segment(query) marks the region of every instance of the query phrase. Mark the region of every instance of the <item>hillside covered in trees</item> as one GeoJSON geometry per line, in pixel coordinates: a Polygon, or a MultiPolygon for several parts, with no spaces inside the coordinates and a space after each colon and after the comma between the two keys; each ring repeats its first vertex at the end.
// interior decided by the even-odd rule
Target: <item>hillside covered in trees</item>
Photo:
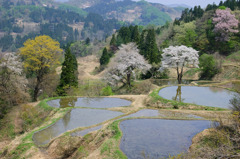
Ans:
{"type": "MultiPolygon", "coordinates": [[[[119,1],[109,0],[70,0],[65,3],[57,3],[51,0],[21,0],[15,1],[0,0],[0,47],[4,53],[0,53],[0,158],[79,158],[125,158],[129,157],[119,145],[128,139],[122,130],[133,127],[133,143],[144,140],[135,138],[136,134],[141,135],[146,130],[152,130],[153,133],[147,133],[144,137],[151,142],[152,137],[160,134],[163,142],[158,138],[154,141],[161,145],[166,142],[171,144],[170,148],[164,149],[165,157],[182,159],[203,158],[239,158],[240,116],[240,25],[240,0],[230,0],[222,1],[218,4],[209,4],[205,9],[199,6],[177,10],[183,13],[179,17],[171,15],[173,10],[159,4],[148,3],[144,1],[136,2],[128,0],[119,1]],[[162,121],[174,121],[172,125],[163,125],[167,130],[165,136],[159,133],[163,129],[158,130],[155,124],[144,124],[144,122],[151,120],[159,124],[162,121]],[[142,130],[136,132],[137,124],[122,127],[120,123],[139,120],[142,130]],[[193,95],[192,99],[198,98],[200,103],[188,100],[184,93],[186,89],[190,90],[187,94],[193,95]],[[178,153],[169,154],[171,150],[177,147],[179,141],[180,146],[178,153]],[[188,142],[186,151],[181,150],[185,142],[180,142],[178,139],[188,142]],[[160,94],[165,88],[169,98],[160,94]],[[199,123],[182,128],[193,121],[199,123]],[[185,121],[183,125],[178,125],[176,121],[185,121]],[[182,129],[189,131],[190,135],[183,133],[182,129]],[[125,14],[129,14],[131,19],[125,19],[125,14]],[[195,126],[201,127],[200,131],[195,131],[195,126]],[[121,102],[125,100],[122,106],[116,106],[121,102]],[[179,128],[171,132],[169,128],[179,128]],[[178,137],[185,134],[185,138],[178,137]],[[221,108],[222,103],[227,104],[221,108]],[[152,127],[143,128],[144,125],[152,127]],[[201,101],[210,103],[206,104],[201,101]]],[[[145,153],[141,148],[139,156],[143,158],[151,158],[151,154],[145,153]]],[[[153,145],[158,158],[161,150],[152,142],[148,148],[153,145]]]]}
{"type": "Polygon", "coordinates": [[[2,52],[9,51],[15,51],[23,45],[23,42],[30,38],[40,35],[48,35],[60,42],[61,46],[67,43],[88,38],[92,40],[102,40],[107,36],[111,35],[113,31],[120,28],[121,26],[131,24],[147,25],[149,24],[162,25],[167,21],[172,21],[175,17],[180,16],[180,12],[162,5],[147,3],[149,2],[135,2],[128,0],[118,2],[112,1],[92,1],[90,6],[86,8],[82,7],[82,5],[75,3],[80,3],[84,5],[89,5],[90,1],[86,1],[77,2],[71,1],[68,3],[58,3],[52,0],[46,1],[39,0],[37,1],[20,0],[16,1],[1,0],[0,15],[0,47],[2,48],[2,52]],[[132,19],[130,18],[129,14],[133,15],[132,19]],[[132,10],[129,8],[136,8],[136,10],[132,10]],[[135,11],[139,10],[139,14],[135,11]]]}

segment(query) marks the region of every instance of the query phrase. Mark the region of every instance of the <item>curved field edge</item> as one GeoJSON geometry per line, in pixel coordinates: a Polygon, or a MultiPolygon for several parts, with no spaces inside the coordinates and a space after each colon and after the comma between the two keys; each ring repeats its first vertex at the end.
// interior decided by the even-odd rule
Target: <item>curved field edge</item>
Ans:
{"type": "MultiPolygon", "coordinates": [[[[192,103],[188,103],[180,102],[163,98],[164,97],[159,96],[159,94],[158,94],[161,89],[171,86],[165,85],[160,87],[159,88],[152,91],[149,95],[150,99],[146,104],[148,107],[152,107],[166,109],[183,109],[198,110],[215,111],[225,111],[229,109],[227,109],[215,107],[206,106],[194,104],[192,103]],[[161,102],[162,106],[158,106],[157,103],[160,102],[161,102]]],[[[196,87],[218,87],[213,85],[202,86],[201,85],[196,87]]],[[[182,85],[180,86],[184,86],[186,85],[182,85]]],[[[225,87],[224,89],[226,89],[225,87]]]]}
{"type": "Polygon", "coordinates": [[[38,147],[34,144],[33,137],[34,133],[41,131],[49,127],[54,124],[63,117],[65,116],[65,114],[72,108],[63,108],[65,109],[54,108],[48,105],[47,102],[48,101],[50,100],[62,98],[63,97],[56,97],[52,98],[49,98],[41,101],[37,106],[38,107],[39,107],[45,111],[51,111],[51,113],[53,117],[50,119],[45,119],[47,120],[43,122],[42,126],[38,127],[31,131],[24,134],[22,138],[21,136],[20,143],[19,145],[18,145],[9,152],[8,153],[9,146],[7,146],[0,152],[0,156],[2,154],[6,154],[7,152],[7,156],[3,156],[5,157],[14,159],[21,158],[21,156],[25,154],[27,151],[33,147],[37,148],[38,147]]]}
{"type": "Polygon", "coordinates": [[[100,152],[101,156],[105,159],[110,159],[114,158],[119,159],[127,159],[127,157],[122,151],[120,148],[120,145],[123,134],[122,130],[120,128],[120,123],[126,120],[143,119],[153,119],[172,120],[207,120],[205,119],[184,118],[167,118],[155,117],[157,118],[151,117],[129,117],[131,118],[122,119],[115,121],[108,126],[107,129],[109,129],[111,131],[112,135],[111,137],[104,141],[102,145],[100,147],[100,152]]]}

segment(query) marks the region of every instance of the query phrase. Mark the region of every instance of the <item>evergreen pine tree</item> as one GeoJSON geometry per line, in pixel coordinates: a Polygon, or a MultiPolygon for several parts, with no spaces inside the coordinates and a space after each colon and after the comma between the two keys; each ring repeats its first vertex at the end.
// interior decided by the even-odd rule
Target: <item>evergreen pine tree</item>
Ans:
{"type": "Polygon", "coordinates": [[[132,41],[136,43],[137,45],[139,43],[140,37],[139,38],[140,34],[139,36],[138,26],[137,25],[133,28],[131,37],[132,41]]]}
{"type": "Polygon", "coordinates": [[[156,42],[155,33],[154,29],[150,29],[149,28],[148,33],[146,37],[146,41],[145,48],[146,59],[150,61],[148,62],[152,64],[155,63],[159,63],[160,61],[160,55],[156,42]]]}
{"type": "Polygon", "coordinates": [[[85,40],[85,44],[88,45],[90,44],[90,38],[89,37],[85,40]]]}
{"type": "Polygon", "coordinates": [[[65,59],[62,65],[62,71],[60,81],[60,83],[57,88],[57,93],[62,96],[66,95],[66,89],[70,87],[76,87],[78,86],[77,69],[77,61],[75,57],[71,52],[69,46],[65,51],[65,59]]]}
{"type": "Polygon", "coordinates": [[[112,46],[116,46],[116,38],[114,33],[112,36],[111,42],[110,40],[110,45],[112,46]]]}
{"type": "Polygon", "coordinates": [[[108,64],[110,59],[110,57],[106,48],[106,46],[103,51],[102,55],[100,59],[100,64],[101,66],[104,65],[108,64]]]}
{"type": "Polygon", "coordinates": [[[140,50],[140,54],[144,56],[146,59],[145,46],[145,34],[146,30],[143,30],[141,34],[140,39],[138,45],[138,49],[140,50]]]}

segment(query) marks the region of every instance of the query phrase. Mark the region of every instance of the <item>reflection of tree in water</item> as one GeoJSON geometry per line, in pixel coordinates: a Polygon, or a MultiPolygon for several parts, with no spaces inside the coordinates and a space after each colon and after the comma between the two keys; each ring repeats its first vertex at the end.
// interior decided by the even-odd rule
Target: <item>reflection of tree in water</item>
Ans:
{"type": "Polygon", "coordinates": [[[82,100],[84,104],[88,104],[96,102],[99,102],[103,100],[105,98],[82,98],[82,100]]]}
{"type": "Polygon", "coordinates": [[[77,102],[77,98],[75,97],[71,97],[69,98],[61,98],[59,104],[60,102],[60,108],[73,107],[75,107],[75,103],[77,102]]]}
{"type": "MultiPolygon", "coordinates": [[[[208,87],[210,91],[215,93],[218,92],[222,92],[226,91],[225,89],[216,87],[208,87]]],[[[228,92],[229,91],[227,91],[227,92],[228,92]]]]}
{"type": "Polygon", "coordinates": [[[181,86],[178,86],[178,87],[176,91],[176,96],[172,97],[172,99],[179,102],[183,102],[184,100],[182,97],[181,86]]]}
{"type": "Polygon", "coordinates": [[[64,127],[66,128],[68,125],[70,121],[71,115],[71,109],[70,112],[69,112],[62,118],[64,127]]]}

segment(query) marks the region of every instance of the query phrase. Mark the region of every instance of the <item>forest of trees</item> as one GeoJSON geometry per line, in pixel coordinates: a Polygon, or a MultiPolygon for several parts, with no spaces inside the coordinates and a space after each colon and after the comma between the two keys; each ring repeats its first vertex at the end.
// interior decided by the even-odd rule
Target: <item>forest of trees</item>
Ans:
{"type": "Polygon", "coordinates": [[[107,36],[112,34],[113,30],[121,27],[121,25],[118,21],[114,19],[104,20],[103,17],[95,13],[83,14],[78,10],[75,10],[71,8],[62,6],[62,7],[58,9],[38,6],[32,5],[25,5],[21,3],[11,3],[6,2],[6,5],[1,6],[0,13],[0,31],[5,33],[4,37],[0,38],[1,43],[0,48],[2,48],[2,52],[9,51],[15,51],[19,48],[23,46],[23,44],[27,39],[34,38],[40,35],[47,35],[51,37],[60,42],[60,45],[63,46],[68,43],[76,41],[79,39],[85,39],[89,37],[93,40],[96,38],[99,40],[103,40],[107,36]],[[26,34],[24,32],[24,25],[19,25],[17,21],[19,18],[27,22],[31,22],[38,23],[40,30],[26,34]],[[78,23],[85,23],[83,30],[74,29],[68,25],[75,24],[81,25],[78,23]],[[17,36],[13,36],[13,33],[17,33],[17,36]]]}

